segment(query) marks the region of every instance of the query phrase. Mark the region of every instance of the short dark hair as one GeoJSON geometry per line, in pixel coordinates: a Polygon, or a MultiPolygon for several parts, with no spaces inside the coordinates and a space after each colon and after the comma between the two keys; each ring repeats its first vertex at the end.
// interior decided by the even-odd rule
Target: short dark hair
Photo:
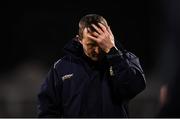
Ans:
{"type": "Polygon", "coordinates": [[[93,31],[95,31],[95,29],[90,25],[94,24],[98,26],[99,26],[98,23],[102,23],[103,25],[108,26],[107,22],[104,17],[100,16],[102,15],[94,14],[88,14],[84,16],[80,19],[79,24],[79,39],[81,40],[83,37],[83,32],[85,28],[89,28],[93,31]]]}

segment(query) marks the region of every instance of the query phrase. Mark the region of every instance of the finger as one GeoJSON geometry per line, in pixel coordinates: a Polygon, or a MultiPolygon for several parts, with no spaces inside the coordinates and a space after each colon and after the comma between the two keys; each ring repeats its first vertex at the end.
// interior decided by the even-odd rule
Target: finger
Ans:
{"type": "Polygon", "coordinates": [[[92,32],[92,31],[88,26],[87,31],[88,33],[92,32]]]}
{"type": "Polygon", "coordinates": [[[101,23],[98,23],[98,24],[103,31],[104,32],[108,31],[107,30],[107,27],[101,23]]]}
{"type": "Polygon", "coordinates": [[[100,41],[99,40],[99,39],[89,34],[87,34],[87,37],[91,39],[96,42],[100,41]]]}
{"type": "Polygon", "coordinates": [[[108,28],[108,32],[112,35],[113,35],[111,30],[109,25],[108,28]]]}
{"type": "Polygon", "coordinates": [[[99,37],[99,34],[96,32],[92,32],[91,34],[95,37],[97,37],[95,38],[99,37]]]}
{"type": "Polygon", "coordinates": [[[93,28],[100,34],[104,33],[103,32],[101,29],[96,26],[97,25],[92,24],[93,28]]]}
{"type": "Polygon", "coordinates": [[[89,28],[85,28],[84,31],[85,35],[86,34],[89,32],[89,28]]]}
{"type": "Polygon", "coordinates": [[[92,31],[89,27],[88,29],[87,27],[88,33],[97,38],[97,36],[98,38],[100,34],[96,31],[92,31]]]}
{"type": "Polygon", "coordinates": [[[95,37],[98,37],[99,34],[95,31],[92,31],[88,26],[87,30],[88,34],[89,34],[95,37]]]}

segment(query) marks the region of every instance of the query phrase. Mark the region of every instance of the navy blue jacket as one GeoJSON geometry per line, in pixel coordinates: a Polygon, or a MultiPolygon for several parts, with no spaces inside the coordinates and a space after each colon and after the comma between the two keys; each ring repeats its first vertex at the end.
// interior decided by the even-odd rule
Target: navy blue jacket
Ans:
{"type": "Polygon", "coordinates": [[[88,57],[84,55],[81,45],[77,41],[73,40],[65,46],[64,50],[66,53],[66,55],[56,62],[51,68],[46,78],[41,87],[41,89],[38,95],[38,117],[128,117],[128,112],[127,107],[130,100],[138,94],[145,89],[146,86],[144,74],[139,62],[138,58],[133,54],[124,50],[118,50],[118,51],[113,48],[110,51],[103,59],[97,62],[91,61],[88,57]]]}

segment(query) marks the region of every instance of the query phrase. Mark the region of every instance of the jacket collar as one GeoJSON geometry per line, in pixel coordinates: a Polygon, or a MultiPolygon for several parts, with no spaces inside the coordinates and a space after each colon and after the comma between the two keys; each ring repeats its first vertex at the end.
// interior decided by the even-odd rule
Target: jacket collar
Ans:
{"type": "Polygon", "coordinates": [[[93,61],[88,57],[86,56],[83,50],[83,47],[82,46],[76,38],[74,38],[71,40],[64,46],[63,51],[64,53],[72,56],[73,57],[79,58],[82,59],[91,67],[91,66],[102,67],[101,65],[107,64],[103,62],[105,61],[104,57],[101,61],[93,61]]]}
{"type": "Polygon", "coordinates": [[[83,53],[83,49],[81,44],[79,42],[77,38],[74,38],[68,42],[64,47],[63,49],[63,53],[76,57],[81,57],[83,53]]]}

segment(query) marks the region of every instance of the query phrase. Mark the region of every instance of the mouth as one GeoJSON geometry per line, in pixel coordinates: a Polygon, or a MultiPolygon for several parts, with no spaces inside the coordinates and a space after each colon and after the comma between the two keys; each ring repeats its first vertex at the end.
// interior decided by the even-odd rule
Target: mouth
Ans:
{"type": "Polygon", "coordinates": [[[100,56],[97,54],[92,54],[92,57],[96,57],[96,58],[100,56]]]}

